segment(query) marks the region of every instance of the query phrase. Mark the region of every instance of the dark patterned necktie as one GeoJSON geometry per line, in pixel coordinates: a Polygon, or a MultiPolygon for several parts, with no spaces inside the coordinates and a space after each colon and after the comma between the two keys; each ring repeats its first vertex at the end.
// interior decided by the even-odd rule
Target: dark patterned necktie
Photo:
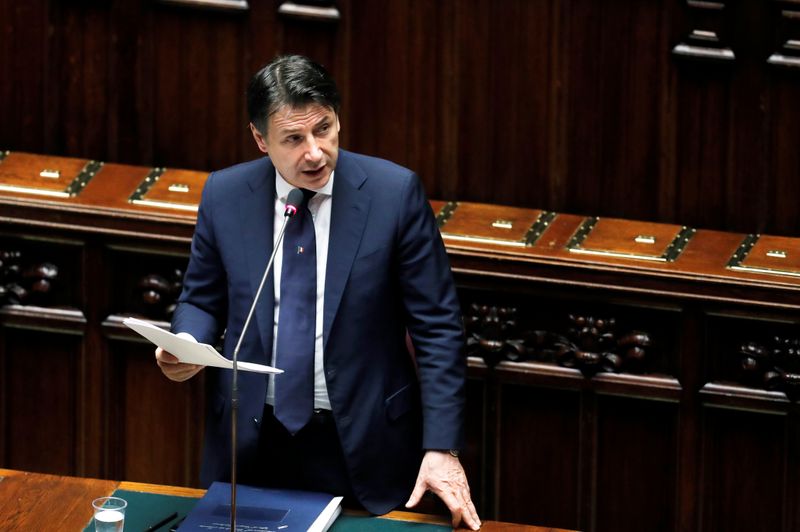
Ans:
{"type": "Polygon", "coordinates": [[[307,204],[315,192],[302,189],[304,201],[288,224],[284,236],[280,288],[279,317],[276,352],[276,366],[283,369],[284,373],[275,377],[275,415],[292,435],[306,425],[312,415],[314,402],[314,358],[315,352],[317,275],[315,234],[312,216],[307,204]]]}

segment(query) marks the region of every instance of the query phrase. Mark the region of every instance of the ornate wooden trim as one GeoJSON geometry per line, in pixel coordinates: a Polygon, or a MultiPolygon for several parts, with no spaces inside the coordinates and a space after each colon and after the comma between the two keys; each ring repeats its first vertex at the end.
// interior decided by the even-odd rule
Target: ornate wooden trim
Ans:
{"type": "Polygon", "coordinates": [[[725,39],[721,37],[722,29],[722,13],[726,6],[726,1],[709,1],[687,0],[691,28],[684,40],[675,46],[672,51],[674,56],[693,60],[708,61],[725,64],[734,62],[736,58],[734,51],[725,44],[725,39]]]}
{"type": "Polygon", "coordinates": [[[800,399],[800,338],[790,338],[774,336],[768,344],[764,344],[753,341],[742,344],[739,348],[737,354],[739,358],[743,384],[771,391],[784,392],[791,402],[800,399]]]}
{"type": "Polygon", "coordinates": [[[472,304],[464,316],[467,335],[467,355],[481,357],[490,368],[503,361],[519,362],[530,361],[554,363],[564,367],[578,369],[585,377],[590,378],[601,372],[641,372],[644,368],[646,350],[652,343],[649,333],[639,331],[617,332],[615,318],[598,318],[590,316],[569,315],[570,325],[565,334],[524,328],[517,325],[517,308],[472,304]]]}
{"type": "Polygon", "coordinates": [[[23,305],[32,304],[47,306],[53,291],[54,285],[58,282],[59,270],[57,266],[48,262],[36,264],[24,264],[23,255],[20,251],[0,251],[0,306],[11,304],[23,305]]]}

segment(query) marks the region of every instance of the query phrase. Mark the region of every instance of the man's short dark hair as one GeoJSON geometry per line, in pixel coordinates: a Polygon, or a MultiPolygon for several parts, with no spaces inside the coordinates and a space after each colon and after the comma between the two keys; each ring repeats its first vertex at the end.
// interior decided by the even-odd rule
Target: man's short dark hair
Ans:
{"type": "Polygon", "coordinates": [[[298,55],[284,55],[276,58],[253,76],[247,90],[247,106],[250,120],[262,134],[266,134],[268,118],[280,108],[286,105],[293,108],[303,107],[309,104],[317,104],[331,108],[339,115],[340,97],[334,81],[325,68],[306,57],[298,55]]]}

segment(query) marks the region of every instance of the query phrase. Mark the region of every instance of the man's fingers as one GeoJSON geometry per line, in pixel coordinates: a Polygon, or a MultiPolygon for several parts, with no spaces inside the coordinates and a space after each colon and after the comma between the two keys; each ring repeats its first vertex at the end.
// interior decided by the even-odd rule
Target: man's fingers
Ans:
{"type": "Polygon", "coordinates": [[[179,360],[177,357],[166,351],[160,347],[158,347],[155,352],[157,362],[158,362],[160,366],[162,362],[166,364],[178,364],[179,360]]]}
{"type": "Polygon", "coordinates": [[[452,517],[452,524],[453,528],[458,528],[461,523],[462,519],[462,515],[461,508],[457,507],[458,508],[450,508],[451,513],[452,517]]]}
{"type": "Polygon", "coordinates": [[[177,357],[159,347],[155,352],[156,361],[163,374],[169,379],[177,382],[181,382],[189,379],[202,370],[204,366],[200,365],[181,363],[177,357]]]}
{"type": "MultiPolygon", "coordinates": [[[[460,485],[444,484],[431,489],[444,503],[448,508],[451,513],[453,527],[456,528],[462,523],[472,530],[477,530],[482,526],[471,498],[468,486],[464,485],[460,485]]],[[[463,483],[466,484],[466,478],[463,483]]]]}
{"type": "Polygon", "coordinates": [[[477,530],[481,528],[481,523],[476,510],[472,501],[467,498],[466,505],[466,510],[462,516],[464,521],[467,526],[473,530],[477,530]]]}
{"type": "Polygon", "coordinates": [[[409,508],[413,507],[417,505],[424,494],[426,489],[424,484],[422,482],[418,481],[408,501],[406,502],[405,507],[409,508]]]}

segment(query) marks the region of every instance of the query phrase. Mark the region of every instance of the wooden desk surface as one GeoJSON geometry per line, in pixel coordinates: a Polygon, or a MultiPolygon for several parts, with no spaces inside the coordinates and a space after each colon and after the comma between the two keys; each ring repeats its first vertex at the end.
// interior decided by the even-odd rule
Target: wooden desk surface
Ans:
{"type": "MultiPolygon", "coordinates": [[[[0,468],[0,530],[31,531],[53,530],[66,531],[82,531],[92,516],[91,501],[96,498],[110,495],[116,489],[180,496],[201,497],[205,490],[161,485],[70,477],[25,472],[0,468]]],[[[493,532],[515,531],[536,532],[570,532],[566,530],[488,521],[484,521],[482,531],[493,532]]],[[[396,511],[385,516],[394,519],[447,525],[440,518],[413,513],[396,511]]]]}

